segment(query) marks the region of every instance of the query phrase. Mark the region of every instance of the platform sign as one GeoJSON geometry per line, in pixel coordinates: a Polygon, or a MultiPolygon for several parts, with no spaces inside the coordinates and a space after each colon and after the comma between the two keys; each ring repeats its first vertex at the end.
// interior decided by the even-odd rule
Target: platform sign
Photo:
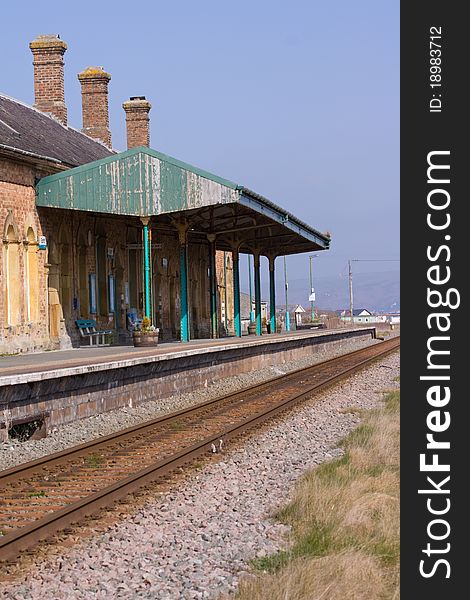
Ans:
{"type": "Polygon", "coordinates": [[[47,247],[47,241],[45,236],[39,236],[38,241],[38,249],[41,250],[45,250],[47,247]]]}
{"type": "Polygon", "coordinates": [[[315,292],[312,292],[309,296],[309,301],[315,301],[315,292]]]}

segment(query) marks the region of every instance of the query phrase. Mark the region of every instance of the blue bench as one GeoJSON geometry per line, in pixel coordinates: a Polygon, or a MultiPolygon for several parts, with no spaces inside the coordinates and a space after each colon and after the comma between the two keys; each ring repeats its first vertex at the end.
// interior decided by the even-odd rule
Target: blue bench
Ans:
{"type": "Polygon", "coordinates": [[[91,319],[77,319],[75,322],[80,334],[80,341],[87,342],[91,346],[95,345],[98,346],[107,346],[111,344],[111,337],[114,333],[113,330],[96,330],[96,321],[91,319]]]}

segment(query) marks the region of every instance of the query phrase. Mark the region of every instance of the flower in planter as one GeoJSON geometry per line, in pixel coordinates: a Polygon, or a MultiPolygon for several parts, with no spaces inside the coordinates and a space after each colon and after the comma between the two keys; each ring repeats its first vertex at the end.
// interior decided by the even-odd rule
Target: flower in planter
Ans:
{"type": "Polygon", "coordinates": [[[140,323],[136,323],[134,327],[134,332],[144,334],[158,332],[158,328],[151,324],[149,317],[145,316],[144,317],[140,323]]]}
{"type": "Polygon", "coordinates": [[[133,340],[134,346],[139,347],[147,347],[156,346],[158,343],[159,333],[159,329],[152,325],[150,320],[146,315],[138,325],[133,329],[133,340]]]}

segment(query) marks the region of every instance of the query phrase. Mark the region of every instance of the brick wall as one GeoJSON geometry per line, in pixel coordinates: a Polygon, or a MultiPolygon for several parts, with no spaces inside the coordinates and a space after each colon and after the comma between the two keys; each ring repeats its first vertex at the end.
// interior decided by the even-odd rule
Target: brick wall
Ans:
{"type": "MultiPolygon", "coordinates": [[[[0,353],[12,353],[68,347],[79,344],[79,336],[74,321],[79,318],[95,318],[100,328],[113,329],[121,340],[129,339],[126,318],[127,309],[134,308],[141,312],[142,273],[141,224],[137,218],[126,217],[98,216],[83,212],[37,207],[35,201],[35,180],[53,173],[53,165],[48,172],[21,159],[1,158],[0,163],[0,229],[2,236],[0,247],[0,353]],[[96,255],[98,238],[104,239],[106,275],[114,275],[116,279],[116,312],[100,311],[96,314],[89,314],[89,274],[97,274],[96,255]],[[6,234],[10,223],[16,232],[15,246],[18,250],[19,310],[18,322],[13,324],[8,320],[6,263],[7,247],[6,234]],[[36,253],[38,270],[38,302],[37,319],[33,322],[28,318],[27,301],[28,286],[27,267],[27,253],[32,250],[36,253]],[[134,249],[137,306],[131,306],[129,295],[132,277],[129,268],[130,248],[134,249]],[[39,251],[37,242],[40,236],[46,236],[47,248],[39,251]],[[34,249],[28,241],[29,227],[34,231],[34,249]],[[54,298],[59,311],[52,318],[54,298]],[[56,329],[51,326],[51,318],[57,319],[56,329]],[[113,256],[108,259],[108,248],[113,256]],[[67,289],[64,294],[64,281],[67,289]]],[[[156,221],[151,222],[152,236],[152,272],[153,278],[152,301],[154,321],[161,331],[162,339],[178,339],[180,334],[180,308],[179,245],[176,230],[159,229],[156,221]]],[[[206,338],[210,336],[210,302],[208,268],[209,246],[207,241],[190,238],[188,252],[188,284],[191,338],[206,338]]],[[[228,296],[232,293],[233,282],[228,268],[227,286],[228,296]]],[[[222,275],[218,283],[223,285],[223,254],[217,258],[222,275]]],[[[228,306],[230,323],[233,309],[228,306]]]]}
{"type": "MultiPolygon", "coordinates": [[[[142,268],[141,223],[137,218],[91,215],[85,212],[35,207],[34,177],[46,174],[26,165],[7,160],[0,162],[0,225],[3,241],[0,248],[0,353],[12,353],[54,348],[67,348],[80,342],[75,320],[79,318],[95,318],[99,328],[113,329],[121,340],[129,339],[126,320],[127,309],[135,308],[142,314],[142,268]],[[19,324],[12,326],[8,323],[6,304],[6,229],[12,221],[20,235],[19,278],[24,284],[21,291],[19,324]],[[37,250],[39,277],[39,320],[35,323],[27,322],[26,281],[27,230],[32,226],[36,241],[41,234],[47,238],[47,250],[37,250]],[[108,275],[114,275],[116,287],[115,312],[102,309],[93,314],[89,313],[89,274],[97,274],[97,240],[102,239],[101,248],[105,255],[102,262],[105,266],[104,281],[107,294],[108,275]],[[137,306],[131,306],[129,294],[133,283],[136,289],[137,306]],[[129,270],[130,252],[134,252],[135,281],[129,270]],[[55,301],[59,303],[57,315],[51,308],[55,301]],[[55,319],[56,327],[51,327],[51,319],[55,319]]],[[[180,334],[179,246],[176,231],[158,230],[158,223],[152,223],[152,274],[153,278],[152,303],[155,324],[160,328],[162,339],[178,339],[180,334]]],[[[208,264],[208,244],[190,240],[188,254],[189,309],[192,338],[209,337],[210,327],[208,264]]]]}
{"type": "Polygon", "coordinates": [[[27,165],[9,160],[0,160],[0,229],[2,236],[0,247],[0,353],[23,351],[29,351],[50,346],[47,328],[46,261],[46,253],[37,249],[37,244],[31,250],[37,252],[38,261],[39,289],[38,303],[39,301],[38,320],[34,322],[28,320],[26,301],[26,265],[28,246],[27,234],[29,227],[33,229],[36,240],[43,232],[35,206],[34,178],[40,174],[37,170],[27,165]],[[19,279],[23,284],[20,290],[20,323],[13,325],[8,324],[7,313],[6,266],[7,246],[6,233],[10,224],[15,231],[19,253],[19,279]]]}

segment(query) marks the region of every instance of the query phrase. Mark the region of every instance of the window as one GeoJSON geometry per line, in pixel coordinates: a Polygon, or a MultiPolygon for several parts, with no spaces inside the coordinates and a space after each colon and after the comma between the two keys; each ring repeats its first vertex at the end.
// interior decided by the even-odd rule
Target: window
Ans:
{"type": "Polygon", "coordinates": [[[108,301],[107,278],[107,258],[106,237],[99,237],[97,243],[97,273],[99,314],[103,316],[108,315],[108,301]]]}
{"type": "Polygon", "coordinates": [[[110,274],[108,277],[109,300],[109,305],[108,307],[109,313],[115,314],[115,296],[116,292],[115,287],[115,276],[110,274]]]}
{"type": "Polygon", "coordinates": [[[81,317],[86,318],[91,310],[89,312],[89,302],[87,280],[87,248],[85,244],[79,244],[77,248],[78,254],[78,277],[79,299],[79,313],[81,317]]]}
{"type": "Polygon", "coordinates": [[[97,314],[96,281],[96,274],[89,274],[89,300],[90,314],[97,314]]]}

